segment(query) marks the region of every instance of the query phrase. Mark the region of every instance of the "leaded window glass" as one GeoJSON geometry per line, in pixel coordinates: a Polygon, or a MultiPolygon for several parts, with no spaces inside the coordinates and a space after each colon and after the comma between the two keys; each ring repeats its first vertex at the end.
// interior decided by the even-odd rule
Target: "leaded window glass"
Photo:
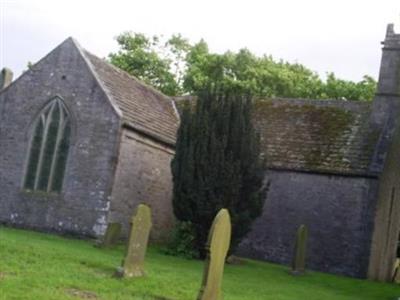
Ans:
{"type": "Polygon", "coordinates": [[[62,187],[69,146],[71,127],[69,114],[64,104],[60,98],[55,98],[44,107],[34,123],[32,133],[29,152],[29,157],[25,176],[24,185],[25,189],[42,191],[47,192],[60,192],[62,187]]]}

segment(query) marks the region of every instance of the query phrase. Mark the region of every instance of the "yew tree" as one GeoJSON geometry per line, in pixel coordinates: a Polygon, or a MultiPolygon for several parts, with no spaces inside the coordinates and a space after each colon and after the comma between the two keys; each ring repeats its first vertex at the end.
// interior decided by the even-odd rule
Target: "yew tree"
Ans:
{"type": "Polygon", "coordinates": [[[185,229],[189,225],[193,236],[191,245],[198,256],[204,257],[205,253],[204,249],[211,223],[217,212],[222,208],[228,209],[232,219],[232,236],[231,251],[235,248],[243,237],[249,230],[252,223],[261,213],[265,199],[264,174],[264,162],[260,155],[260,137],[254,126],[251,116],[252,112],[252,101],[251,97],[233,88],[226,89],[213,87],[203,90],[197,94],[196,106],[191,102],[183,109],[180,127],[178,133],[175,156],[172,162],[173,185],[173,206],[175,215],[179,222],[185,223],[185,229]]]}

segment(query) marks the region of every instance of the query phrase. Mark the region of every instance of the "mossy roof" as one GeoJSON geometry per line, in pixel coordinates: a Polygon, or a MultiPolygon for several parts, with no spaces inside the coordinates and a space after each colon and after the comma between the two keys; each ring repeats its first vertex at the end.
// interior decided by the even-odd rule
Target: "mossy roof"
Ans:
{"type": "MultiPolygon", "coordinates": [[[[261,136],[262,155],[266,158],[268,167],[274,169],[292,170],[308,172],[348,175],[373,176],[377,175],[370,169],[381,130],[370,126],[370,116],[373,102],[333,100],[319,100],[275,98],[273,99],[257,99],[254,103],[254,122],[261,136]]],[[[180,112],[185,102],[189,101],[195,104],[196,98],[190,96],[174,97],[174,99],[180,112]]]]}
{"type": "Polygon", "coordinates": [[[356,175],[366,175],[370,173],[369,169],[378,140],[379,132],[374,132],[370,125],[371,102],[362,102],[335,100],[272,99],[271,99],[255,101],[254,117],[256,126],[261,132],[262,153],[267,157],[267,163],[270,168],[328,173],[356,175]]]}

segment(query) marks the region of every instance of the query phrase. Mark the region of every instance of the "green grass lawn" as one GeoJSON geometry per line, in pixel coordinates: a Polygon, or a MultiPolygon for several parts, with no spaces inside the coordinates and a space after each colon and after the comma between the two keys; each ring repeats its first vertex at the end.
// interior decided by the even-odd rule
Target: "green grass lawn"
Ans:
{"type": "MultiPolygon", "coordinates": [[[[199,261],[187,260],[165,255],[157,248],[150,248],[146,260],[147,277],[136,279],[118,279],[113,277],[113,273],[123,257],[123,246],[107,250],[95,248],[90,241],[68,239],[52,235],[0,227],[0,300],[25,299],[43,300],[52,299],[56,300],[71,299],[120,299],[153,299],[195,300],[197,295],[202,276],[203,263],[199,261]]],[[[245,265],[227,265],[223,282],[224,300],[262,299],[267,300],[357,300],[393,300],[400,296],[400,286],[392,284],[384,284],[335,276],[310,271],[304,277],[294,277],[288,274],[287,267],[248,260],[245,265]]]]}

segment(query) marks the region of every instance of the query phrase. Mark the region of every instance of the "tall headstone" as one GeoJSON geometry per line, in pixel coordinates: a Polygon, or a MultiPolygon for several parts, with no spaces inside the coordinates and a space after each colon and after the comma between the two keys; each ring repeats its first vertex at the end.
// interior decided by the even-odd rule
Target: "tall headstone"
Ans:
{"type": "Polygon", "coordinates": [[[136,214],[132,217],[131,224],[131,230],[125,259],[123,260],[122,267],[117,271],[119,276],[128,277],[140,277],[145,275],[144,268],[144,260],[147,248],[150,231],[152,225],[151,218],[151,211],[150,207],[144,204],[140,204],[137,208],[136,214]]]}
{"type": "Polygon", "coordinates": [[[104,247],[105,248],[110,247],[116,245],[120,237],[121,233],[121,225],[120,223],[116,223],[110,222],[112,223],[108,223],[107,229],[99,245],[100,247],[104,247]]]}
{"type": "Polygon", "coordinates": [[[395,283],[400,284],[400,258],[397,258],[395,264],[394,268],[392,281],[395,283]]]}
{"type": "Polygon", "coordinates": [[[307,225],[301,225],[298,229],[296,237],[294,256],[292,264],[292,274],[295,275],[299,275],[304,274],[305,270],[306,260],[306,250],[308,234],[308,230],[306,226],[307,225]]]}
{"type": "Polygon", "coordinates": [[[197,300],[218,300],[222,298],[221,286],[222,282],[225,260],[230,246],[231,234],[231,222],[229,213],[227,209],[221,209],[214,220],[208,237],[207,248],[208,253],[204,271],[202,284],[197,300]]]}

